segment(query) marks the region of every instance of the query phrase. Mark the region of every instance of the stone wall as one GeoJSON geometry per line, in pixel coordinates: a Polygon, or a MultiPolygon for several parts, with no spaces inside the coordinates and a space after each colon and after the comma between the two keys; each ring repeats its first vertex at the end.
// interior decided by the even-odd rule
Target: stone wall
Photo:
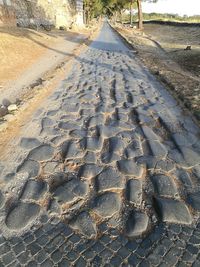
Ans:
{"type": "Polygon", "coordinates": [[[58,28],[62,26],[65,27],[69,27],[73,24],[83,25],[83,0],[11,0],[13,6],[16,12],[17,22],[18,26],[22,26],[27,27],[35,25],[36,26],[52,25],[58,28]]]}
{"type": "Polygon", "coordinates": [[[16,23],[15,16],[14,8],[12,7],[11,2],[10,0],[0,0],[0,25],[10,24],[14,24],[16,23]]]}

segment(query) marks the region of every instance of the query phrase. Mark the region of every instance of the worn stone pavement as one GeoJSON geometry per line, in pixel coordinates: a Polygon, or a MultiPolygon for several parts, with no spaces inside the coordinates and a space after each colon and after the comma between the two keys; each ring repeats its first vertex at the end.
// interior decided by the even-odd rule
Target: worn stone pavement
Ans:
{"type": "Polygon", "coordinates": [[[112,30],[108,24],[104,23],[101,33],[85,53],[77,57],[70,74],[62,84],[35,114],[29,124],[24,126],[21,137],[13,141],[13,150],[8,159],[0,163],[0,266],[134,266],[200,266],[200,222],[199,218],[200,204],[200,146],[199,129],[188,115],[184,114],[176,102],[154,77],[148,72],[135,55],[112,30]]]}

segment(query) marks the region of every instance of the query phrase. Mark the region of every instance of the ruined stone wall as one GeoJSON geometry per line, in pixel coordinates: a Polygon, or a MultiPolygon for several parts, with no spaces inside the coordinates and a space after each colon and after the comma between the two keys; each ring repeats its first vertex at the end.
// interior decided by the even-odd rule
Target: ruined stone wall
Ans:
{"type": "Polygon", "coordinates": [[[16,22],[15,17],[15,13],[14,9],[11,4],[11,1],[9,0],[0,0],[0,25],[11,24],[15,24],[16,22]]]}
{"type": "Polygon", "coordinates": [[[73,24],[79,24],[77,25],[83,24],[83,0],[11,0],[13,6],[16,11],[17,22],[19,26],[24,26],[26,27],[32,25],[40,26],[41,25],[53,25],[58,28],[61,26],[69,27],[73,24]]]}

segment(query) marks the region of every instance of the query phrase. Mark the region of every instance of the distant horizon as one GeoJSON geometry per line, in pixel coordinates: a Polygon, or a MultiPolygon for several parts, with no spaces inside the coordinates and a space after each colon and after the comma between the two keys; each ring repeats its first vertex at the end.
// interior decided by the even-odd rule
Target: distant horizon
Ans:
{"type": "Polygon", "coordinates": [[[158,2],[157,3],[153,3],[143,2],[142,5],[144,14],[145,13],[156,13],[167,14],[165,13],[173,14],[177,14],[182,16],[184,15],[191,16],[196,15],[200,15],[200,0],[190,0],[188,3],[188,0],[158,0],[158,2]]]}

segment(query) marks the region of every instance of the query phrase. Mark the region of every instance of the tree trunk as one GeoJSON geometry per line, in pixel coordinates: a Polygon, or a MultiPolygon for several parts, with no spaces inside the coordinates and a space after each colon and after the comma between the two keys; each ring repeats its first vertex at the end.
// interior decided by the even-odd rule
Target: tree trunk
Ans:
{"type": "Polygon", "coordinates": [[[141,0],[137,0],[138,14],[138,27],[141,31],[143,28],[143,18],[142,7],[141,0]]]}
{"type": "Polygon", "coordinates": [[[133,4],[133,0],[130,0],[130,23],[131,27],[133,23],[132,10],[133,4]]]}

